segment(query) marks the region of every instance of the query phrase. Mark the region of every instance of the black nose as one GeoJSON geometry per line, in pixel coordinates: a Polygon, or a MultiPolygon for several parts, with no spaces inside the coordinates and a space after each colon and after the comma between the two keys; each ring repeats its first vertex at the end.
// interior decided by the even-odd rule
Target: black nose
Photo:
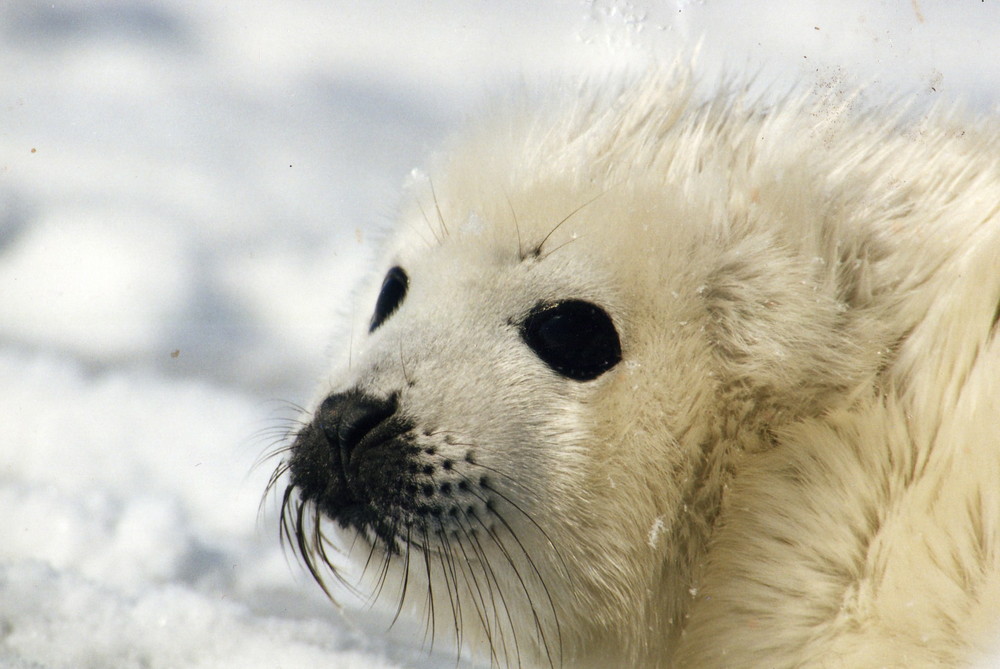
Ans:
{"type": "Polygon", "coordinates": [[[388,424],[395,414],[398,404],[395,395],[385,398],[379,398],[355,391],[331,395],[325,399],[317,412],[317,420],[330,444],[338,449],[344,467],[348,465],[353,454],[363,442],[379,443],[387,437],[395,435],[399,431],[388,424]],[[380,432],[388,432],[380,438],[380,432]]]}

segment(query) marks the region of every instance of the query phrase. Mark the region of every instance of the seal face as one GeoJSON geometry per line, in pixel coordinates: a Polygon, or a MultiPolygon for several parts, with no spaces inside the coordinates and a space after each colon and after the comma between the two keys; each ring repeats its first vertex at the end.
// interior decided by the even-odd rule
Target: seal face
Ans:
{"type": "MultiPolygon", "coordinates": [[[[398,572],[400,607],[424,588],[440,597],[424,614],[432,636],[456,628],[452,641],[458,645],[494,647],[505,665],[538,656],[551,665],[562,665],[561,606],[546,584],[565,568],[566,557],[545,517],[555,511],[552,481],[572,462],[575,445],[587,438],[580,419],[583,403],[604,393],[624,359],[622,340],[615,320],[613,291],[579,278],[586,257],[544,253],[544,242],[534,245],[538,252],[524,253],[512,236],[509,254],[496,255],[476,231],[464,228],[411,260],[403,253],[384,274],[367,326],[367,340],[355,350],[349,367],[299,431],[282,466],[290,475],[282,510],[283,532],[323,587],[330,571],[338,580],[351,568],[338,564],[335,547],[349,546],[358,552],[357,561],[370,564],[368,585],[380,593],[398,572]],[[345,541],[327,540],[331,525],[345,541]]],[[[546,224],[554,228],[565,215],[546,224]]]]}
{"type": "MultiPolygon", "coordinates": [[[[302,501],[312,503],[324,515],[346,528],[376,537],[391,553],[421,537],[464,530],[454,522],[460,515],[467,519],[487,517],[494,507],[487,474],[461,473],[466,466],[475,464],[473,450],[464,452],[457,464],[454,457],[439,457],[432,433],[416,434],[416,422],[400,415],[398,393],[382,398],[353,389],[326,397],[315,412],[313,420],[297,436],[290,461],[291,483],[302,501]]],[[[621,362],[621,345],[612,319],[600,306],[579,299],[536,304],[518,328],[526,345],[555,372],[574,381],[591,381],[621,362]]],[[[401,267],[393,267],[385,275],[368,331],[373,333],[399,309],[407,293],[408,277],[401,267]]]]}
{"type": "Polygon", "coordinates": [[[658,73],[617,91],[585,91],[551,114],[504,113],[472,129],[410,184],[400,219],[338,359],[268,486],[286,480],[280,531],[330,596],[345,589],[424,623],[426,643],[481,654],[493,666],[603,667],[856,666],[963,664],[1000,614],[1000,516],[999,381],[1000,139],[994,127],[929,115],[916,133],[800,100],[755,110],[727,91],[697,105],[683,77],[658,73]]]}

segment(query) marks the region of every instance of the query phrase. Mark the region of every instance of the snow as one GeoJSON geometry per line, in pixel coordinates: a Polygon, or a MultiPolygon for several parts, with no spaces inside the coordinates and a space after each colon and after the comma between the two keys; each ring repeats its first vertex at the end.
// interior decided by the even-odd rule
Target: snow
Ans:
{"type": "Polygon", "coordinates": [[[763,82],[825,91],[870,82],[867,95],[964,102],[976,111],[995,112],[1000,88],[1000,5],[993,2],[803,2],[741,3],[734,0],[434,2],[354,3],[305,0],[210,3],[187,0],[6,0],[0,11],[0,332],[0,667],[426,667],[455,665],[446,651],[429,658],[418,636],[386,633],[364,615],[341,616],[278,545],[274,498],[257,509],[274,461],[255,467],[321,378],[338,316],[357,308],[350,298],[395,210],[397,189],[411,169],[487,95],[517,84],[665,61],[700,44],[700,63],[708,78],[725,69],[760,73],[763,82]]]}

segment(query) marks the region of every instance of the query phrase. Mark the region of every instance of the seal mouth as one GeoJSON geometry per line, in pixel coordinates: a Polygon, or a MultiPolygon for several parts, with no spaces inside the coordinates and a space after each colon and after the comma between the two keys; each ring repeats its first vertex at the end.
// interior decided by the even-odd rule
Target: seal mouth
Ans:
{"type": "Polygon", "coordinates": [[[290,547],[330,600],[337,601],[328,579],[332,576],[344,590],[371,603],[379,597],[390,574],[401,577],[397,617],[411,583],[426,579],[430,622],[435,619],[434,602],[453,611],[459,641],[466,621],[461,614],[464,605],[496,640],[511,635],[503,644],[512,643],[522,623],[553,666],[557,666],[561,648],[558,615],[532,548],[538,548],[520,535],[527,533],[542,541],[557,565],[562,563],[556,546],[523,504],[530,490],[512,476],[477,460],[478,443],[458,433],[421,426],[399,409],[398,395],[375,398],[355,390],[329,396],[280,452],[286,455],[270,479],[270,491],[288,474],[280,511],[280,535],[283,544],[290,547]],[[345,542],[327,535],[331,522],[348,533],[345,542]],[[512,608],[515,602],[532,616],[521,622],[512,608]],[[350,567],[355,548],[360,549],[361,561],[350,567]]]}
{"type": "Polygon", "coordinates": [[[310,421],[296,435],[283,469],[291,473],[282,515],[289,519],[288,539],[300,536],[303,513],[296,506],[304,506],[384,548],[391,554],[401,554],[403,547],[431,551],[443,537],[462,540],[493,531],[494,508],[503,495],[494,489],[490,471],[477,464],[472,447],[445,457],[436,441],[455,445],[453,435],[424,431],[418,435],[414,422],[400,414],[397,395],[379,399],[353,390],[326,398],[310,421]]]}
{"type": "Polygon", "coordinates": [[[411,522],[417,510],[409,491],[414,489],[413,475],[419,450],[412,437],[413,423],[399,417],[397,396],[382,399],[354,391],[330,396],[321,404],[312,421],[298,433],[291,447],[288,468],[291,474],[289,489],[296,491],[301,504],[313,505],[317,511],[345,528],[352,528],[364,535],[372,533],[391,550],[397,547],[400,528],[411,522]]]}

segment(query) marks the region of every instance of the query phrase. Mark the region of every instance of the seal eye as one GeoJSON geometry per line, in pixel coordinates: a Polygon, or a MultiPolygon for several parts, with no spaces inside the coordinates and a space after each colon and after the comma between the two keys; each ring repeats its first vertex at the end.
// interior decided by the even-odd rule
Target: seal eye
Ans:
{"type": "Polygon", "coordinates": [[[372,332],[382,325],[399,307],[406,295],[408,287],[408,278],[405,272],[398,266],[390,269],[384,279],[371,321],[369,331],[372,332]]]}
{"type": "Polygon", "coordinates": [[[615,366],[621,359],[621,349],[619,337],[611,318],[603,309],[591,303],[578,300],[569,300],[552,304],[538,304],[522,324],[522,337],[530,348],[555,371],[564,376],[579,381],[586,381],[594,379],[615,366]]]}

